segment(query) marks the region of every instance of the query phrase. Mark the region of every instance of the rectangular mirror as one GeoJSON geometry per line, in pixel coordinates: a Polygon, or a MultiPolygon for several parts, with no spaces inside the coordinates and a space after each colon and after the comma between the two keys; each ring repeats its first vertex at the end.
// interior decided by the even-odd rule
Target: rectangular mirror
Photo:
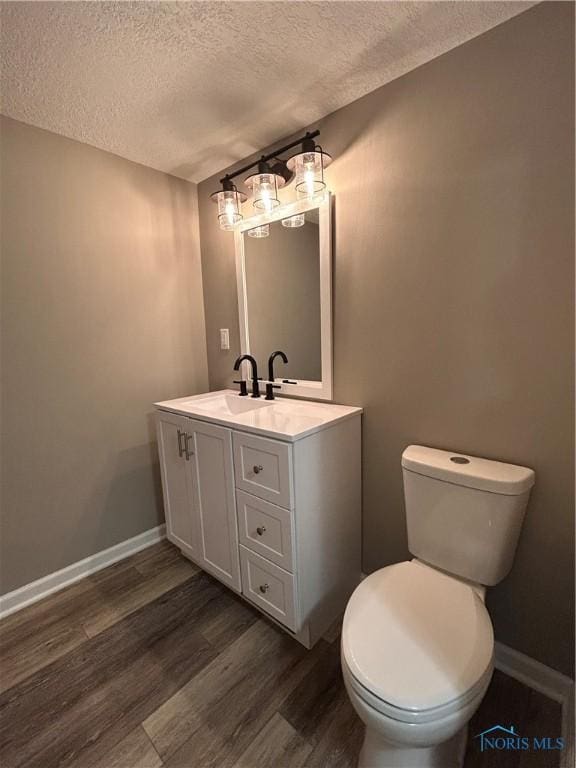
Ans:
{"type": "MultiPolygon", "coordinates": [[[[304,201],[282,206],[271,213],[244,220],[236,229],[236,256],[241,344],[242,353],[249,353],[257,359],[260,374],[265,381],[268,377],[267,364],[270,354],[277,350],[283,351],[289,359],[286,365],[279,356],[274,363],[275,383],[281,385],[276,394],[326,399],[332,399],[331,236],[330,210],[331,206],[330,194],[326,194],[321,201],[304,201]],[[247,233],[264,228],[268,236],[252,237],[247,233]],[[296,223],[301,226],[286,226],[283,222],[296,223]]],[[[242,376],[250,377],[246,369],[242,376]]]]}

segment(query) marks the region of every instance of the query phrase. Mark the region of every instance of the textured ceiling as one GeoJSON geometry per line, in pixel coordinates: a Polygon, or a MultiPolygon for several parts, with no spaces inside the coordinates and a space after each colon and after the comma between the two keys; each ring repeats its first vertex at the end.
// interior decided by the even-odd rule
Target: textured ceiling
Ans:
{"type": "Polygon", "coordinates": [[[293,132],[526,9],[532,2],[372,2],[339,0],[324,2],[204,2],[1,2],[0,11],[1,111],[8,116],[67,136],[195,182],[293,132]]]}

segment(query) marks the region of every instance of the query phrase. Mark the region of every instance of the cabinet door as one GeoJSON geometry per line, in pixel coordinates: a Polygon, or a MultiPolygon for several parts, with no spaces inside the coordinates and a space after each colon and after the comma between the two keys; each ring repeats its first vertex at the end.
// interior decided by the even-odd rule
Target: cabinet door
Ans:
{"type": "Polygon", "coordinates": [[[232,432],[228,429],[199,421],[189,420],[188,430],[193,436],[193,443],[189,446],[194,452],[194,505],[196,509],[199,523],[200,565],[235,591],[241,591],[237,524],[234,485],[232,450],[232,432]]]}
{"type": "Polygon", "coordinates": [[[191,420],[178,415],[160,411],[156,416],[157,433],[165,510],[167,538],[197,561],[199,554],[199,543],[197,513],[194,504],[191,467],[194,459],[189,450],[187,455],[185,441],[191,442],[191,420]]]}

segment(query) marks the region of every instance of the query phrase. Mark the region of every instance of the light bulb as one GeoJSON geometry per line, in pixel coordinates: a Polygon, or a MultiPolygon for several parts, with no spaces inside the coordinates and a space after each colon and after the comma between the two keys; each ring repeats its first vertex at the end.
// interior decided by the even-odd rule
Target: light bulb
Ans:
{"type": "Polygon", "coordinates": [[[304,173],[304,180],[306,191],[306,195],[309,197],[314,197],[315,191],[315,175],[314,168],[308,165],[308,166],[304,173]]]}
{"type": "Polygon", "coordinates": [[[271,193],[270,188],[269,190],[269,185],[262,185],[260,189],[261,200],[263,209],[268,212],[272,210],[271,193]]]}
{"type": "Polygon", "coordinates": [[[236,213],[235,207],[232,201],[227,201],[225,207],[225,213],[228,224],[233,227],[234,226],[236,213]]]}

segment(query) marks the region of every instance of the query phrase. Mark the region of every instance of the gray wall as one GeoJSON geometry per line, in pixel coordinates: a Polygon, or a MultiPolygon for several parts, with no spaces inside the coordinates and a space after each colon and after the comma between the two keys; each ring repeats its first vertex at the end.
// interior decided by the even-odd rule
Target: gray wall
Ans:
{"type": "MultiPolygon", "coordinates": [[[[407,557],[400,461],[402,449],[412,442],[533,466],[537,478],[512,574],[489,593],[488,602],[499,640],[567,673],[572,671],[574,570],[573,333],[574,239],[574,115],[573,4],[550,2],[538,6],[323,119],[320,124],[323,146],[336,157],[326,176],[335,196],[335,400],[364,406],[364,570],[369,571],[407,557]]],[[[237,311],[232,235],[220,232],[209,196],[222,173],[198,186],[210,385],[218,388],[230,380],[231,362],[238,350],[237,311]],[[217,328],[231,328],[231,353],[217,350],[217,328]]]]}
{"type": "Polygon", "coordinates": [[[318,223],[308,221],[298,228],[284,228],[279,221],[271,224],[269,237],[258,239],[244,236],[250,352],[257,358],[263,376],[267,376],[266,364],[270,354],[276,350],[285,351],[289,364],[284,364],[279,357],[275,363],[276,378],[292,378],[316,381],[321,380],[320,264],[318,223]]]}
{"type": "Polygon", "coordinates": [[[197,234],[197,203],[195,186],[87,146],[6,118],[1,118],[2,223],[2,431],[1,592],[6,592],[162,523],[163,516],[156,448],[150,415],[152,402],[206,389],[205,334],[197,234]]]}

